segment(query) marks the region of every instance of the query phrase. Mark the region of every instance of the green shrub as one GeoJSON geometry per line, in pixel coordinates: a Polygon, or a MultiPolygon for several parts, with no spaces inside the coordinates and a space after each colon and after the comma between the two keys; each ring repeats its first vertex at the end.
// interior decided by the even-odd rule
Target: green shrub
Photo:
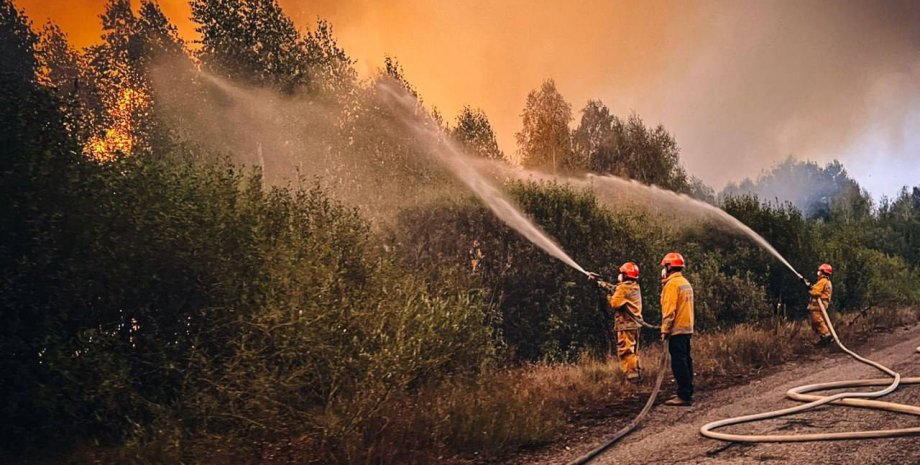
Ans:
{"type": "Polygon", "coordinates": [[[713,253],[705,253],[697,258],[686,274],[694,289],[695,326],[701,330],[729,327],[739,323],[760,320],[771,315],[764,288],[755,281],[753,274],[749,272],[741,275],[731,276],[724,273],[720,261],[721,256],[713,253]]]}
{"type": "MultiPolygon", "coordinates": [[[[441,203],[408,210],[401,215],[394,235],[409,267],[437,282],[449,276],[471,284],[482,286],[498,313],[497,323],[504,342],[518,360],[573,360],[586,350],[600,352],[607,351],[611,317],[603,296],[583,275],[550,256],[500,222],[483,206],[465,200],[451,203],[441,203]],[[467,253],[474,238],[479,240],[485,257],[478,273],[470,273],[467,253]]],[[[657,228],[645,214],[629,211],[613,213],[600,206],[592,194],[553,184],[515,183],[509,186],[510,193],[528,214],[577,261],[587,269],[600,272],[614,279],[621,263],[635,260],[645,271],[640,280],[645,290],[650,315],[658,300],[653,297],[658,283],[656,264],[659,252],[653,250],[659,236],[657,228]]]]}

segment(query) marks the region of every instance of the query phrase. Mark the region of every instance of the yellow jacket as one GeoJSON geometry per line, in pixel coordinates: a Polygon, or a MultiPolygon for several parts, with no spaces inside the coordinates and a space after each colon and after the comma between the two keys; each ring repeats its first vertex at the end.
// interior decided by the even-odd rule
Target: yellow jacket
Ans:
{"type": "Polygon", "coordinates": [[[640,318],[642,314],[642,301],[640,287],[638,282],[630,281],[624,281],[616,286],[614,293],[608,296],[608,303],[615,312],[615,320],[616,330],[631,330],[639,328],[639,324],[623,312],[629,312],[640,318]]]}
{"type": "Polygon", "coordinates": [[[812,286],[809,293],[811,298],[808,307],[811,310],[819,310],[818,299],[822,300],[826,309],[829,305],[831,300],[833,290],[831,281],[826,277],[822,277],[812,286]]]}
{"type": "Polygon", "coordinates": [[[661,299],[662,321],[661,332],[668,335],[693,334],[694,316],[693,291],[690,284],[681,272],[675,272],[666,279],[662,290],[661,299]]]}

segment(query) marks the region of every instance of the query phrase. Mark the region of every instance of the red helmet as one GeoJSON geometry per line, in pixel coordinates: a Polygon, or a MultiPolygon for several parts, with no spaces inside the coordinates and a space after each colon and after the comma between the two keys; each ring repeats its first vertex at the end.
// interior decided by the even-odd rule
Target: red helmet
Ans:
{"type": "Polygon", "coordinates": [[[669,253],[662,259],[661,264],[662,266],[675,267],[684,267],[685,262],[681,254],[674,252],[669,253]]]}
{"type": "Polygon", "coordinates": [[[623,276],[634,279],[638,279],[639,275],[639,267],[635,263],[631,262],[626,262],[619,268],[619,272],[623,274],[623,276]]]}
{"type": "Polygon", "coordinates": [[[824,263],[818,267],[818,271],[819,271],[827,275],[831,275],[833,272],[832,266],[830,264],[824,263]]]}

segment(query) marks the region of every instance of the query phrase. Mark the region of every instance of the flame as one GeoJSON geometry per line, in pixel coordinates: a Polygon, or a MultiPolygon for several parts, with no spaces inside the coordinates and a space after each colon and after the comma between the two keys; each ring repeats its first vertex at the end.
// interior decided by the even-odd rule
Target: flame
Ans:
{"type": "Polygon", "coordinates": [[[106,111],[112,123],[111,127],[105,129],[103,134],[91,137],[84,146],[84,154],[89,157],[101,163],[109,162],[121,156],[130,156],[138,145],[137,119],[145,113],[150,104],[149,96],[143,91],[131,88],[121,90],[115,105],[106,111]]]}

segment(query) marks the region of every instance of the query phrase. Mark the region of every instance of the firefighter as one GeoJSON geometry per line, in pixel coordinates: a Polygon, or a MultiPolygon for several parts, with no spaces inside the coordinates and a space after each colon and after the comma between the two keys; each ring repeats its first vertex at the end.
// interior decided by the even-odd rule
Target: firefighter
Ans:
{"type": "Polygon", "coordinates": [[[819,337],[816,345],[823,346],[828,344],[833,340],[821,310],[821,303],[823,303],[826,311],[829,307],[833,291],[830,277],[833,271],[832,266],[826,263],[819,266],[817,273],[818,280],[813,286],[805,280],[805,284],[809,287],[810,300],[807,308],[809,312],[812,326],[812,328],[819,337]]]}
{"type": "Polygon", "coordinates": [[[621,370],[629,381],[636,381],[640,378],[639,369],[638,344],[639,340],[639,324],[630,314],[640,319],[642,315],[642,302],[640,286],[637,280],[639,276],[639,268],[634,262],[627,262],[619,268],[618,284],[608,298],[608,303],[615,313],[614,319],[617,339],[617,353],[621,370]]]}
{"type": "Polygon", "coordinates": [[[693,402],[693,365],[691,353],[691,340],[694,322],[693,288],[682,274],[685,263],[683,258],[678,252],[670,252],[661,260],[663,286],[661,296],[661,309],[662,313],[661,336],[662,341],[668,340],[672,371],[677,384],[677,395],[666,401],[664,405],[677,406],[690,406],[693,402]]]}

